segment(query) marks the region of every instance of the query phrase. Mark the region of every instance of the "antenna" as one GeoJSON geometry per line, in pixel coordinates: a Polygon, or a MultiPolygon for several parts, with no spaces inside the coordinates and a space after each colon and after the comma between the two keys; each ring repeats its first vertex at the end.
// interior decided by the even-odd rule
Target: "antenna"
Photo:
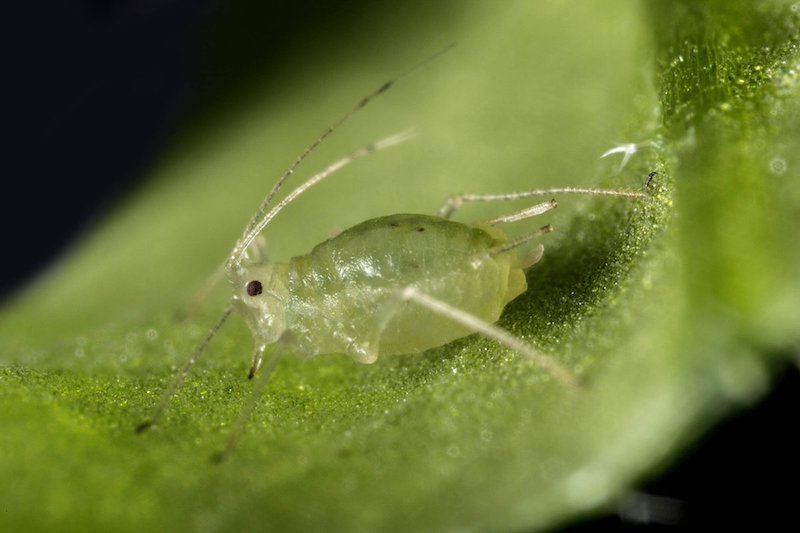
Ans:
{"type": "MultiPolygon", "coordinates": [[[[366,106],[374,99],[386,92],[395,84],[436,59],[453,48],[455,44],[451,44],[430,56],[394,78],[387,81],[363,98],[350,110],[328,127],[299,155],[285,172],[279,178],[269,193],[262,201],[255,213],[249,221],[241,238],[234,247],[226,264],[226,270],[240,263],[242,257],[249,244],[253,239],[267,224],[276,213],[275,209],[265,216],[267,209],[275,196],[301,163],[329,136],[344,123],[366,106]]],[[[328,172],[322,171],[323,177],[361,157],[354,157],[349,157],[339,161],[340,165],[328,172]]],[[[322,178],[307,186],[306,189],[322,180],[322,178]]],[[[327,168],[335,167],[336,163],[327,168]]]]}
{"type": "Polygon", "coordinates": [[[249,231],[239,240],[226,265],[227,270],[239,264],[247,248],[258,235],[278,213],[301,194],[342,168],[357,160],[367,156],[376,151],[390,147],[414,137],[414,131],[405,131],[377,141],[359,149],[333,163],[301,184],[276,205],[255,224],[251,223],[249,231]]]}
{"type": "MultiPolygon", "coordinates": [[[[410,131],[402,132],[385,138],[361,148],[335,162],[305,181],[268,212],[267,210],[278,191],[305,158],[312,152],[335,130],[379,95],[389,90],[394,84],[451,49],[455,45],[451,44],[393,79],[388,81],[359,101],[357,105],[331,125],[304,150],[277,181],[249,221],[243,234],[232,251],[225,265],[225,270],[229,270],[238,265],[248,247],[274,216],[301,194],[338,170],[359,159],[379,150],[393,146],[411,138],[414,134],[410,131]]],[[[203,341],[196,347],[159,400],[150,417],[135,427],[135,433],[142,433],[154,427],[161,418],[172,398],[207,347],[209,343],[232,313],[233,307],[229,305],[208,332],[203,341]]],[[[242,431],[247,414],[252,411],[257,395],[254,396],[244,413],[225,450],[218,455],[221,460],[235,445],[242,431]]],[[[277,362],[282,346],[276,349],[256,390],[261,390],[266,384],[269,375],[277,362]]]]}

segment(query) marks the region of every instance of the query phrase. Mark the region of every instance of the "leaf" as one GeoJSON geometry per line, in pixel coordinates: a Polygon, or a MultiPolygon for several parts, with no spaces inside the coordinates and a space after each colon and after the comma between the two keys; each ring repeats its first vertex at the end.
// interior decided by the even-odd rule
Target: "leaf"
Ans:
{"type": "MultiPolygon", "coordinates": [[[[251,79],[216,110],[194,120],[148,181],[47,278],[5,309],[0,320],[0,470],[3,530],[252,530],[278,526],[283,530],[536,530],[574,519],[612,503],[638,479],[662,466],[719,416],[753,401],[768,388],[770,372],[797,337],[798,295],[798,173],[797,13],[788,2],[685,2],[653,2],[640,13],[632,3],[596,2],[577,13],[552,4],[406,6],[371,11],[360,32],[344,32],[342,48],[330,46],[290,61],[275,76],[281,83],[251,79]],[[252,341],[239,321],[222,331],[176,398],[158,430],[138,437],[133,432],[226,301],[224,288],[218,289],[188,323],[174,318],[225,255],[263,193],[316,132],[369,91],[454,40],[457,48],[402,82],[340,130],[304,163],[305,175],[359,146],[414,125],[419,139],[355,164],[287,209],[266,232],[277,260],[305,251],[332,232],[367,218],[392,212],[431,212],[453,191],[493,192],[556,185],[640,186],[655,169],[648,201],[560,198],[559,213],[546,217],[558,230],[547,238],[545,258],[529,275],[530,290],[508,307],[501,324],[576,370],[586,385],[579,391],[566,390],[533,365],[476,336],[421,354],[388,358],[366,367],[341,356],[282,360],[233,458],[215,468],[206,459],[221,445],[250,389],[245,377],[252,341]],[[596,159],[617,141],[640,142],[640,149],[620,173],[617,161],[596,159]]],[[[458,216],[478,220],[487,212],[472,206],[458,216]]]]}

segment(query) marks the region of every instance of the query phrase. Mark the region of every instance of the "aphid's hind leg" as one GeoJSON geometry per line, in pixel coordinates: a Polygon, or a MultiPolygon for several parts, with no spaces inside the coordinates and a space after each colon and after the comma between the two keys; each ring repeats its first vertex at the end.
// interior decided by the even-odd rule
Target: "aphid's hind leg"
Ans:
{"type": "Polygon", "coordinates": [[[525,208],[509,214],[500,216],[489,220],[486,223],[490,225],[494,225],[515,222],[543,214],[557,207],[557,203],[555,199],[525,208]]]}
{"type": "MultiPolygon", "coordinates": [[[[554,191],[563,189],[548,189],[546,190],[526,191],[495,194],[467,194],[459,193],[451,195],[439,209],[437,215],[444,218],[449,218],[465,203],[472,202],[512,201],[535,196],[540,196],[550,194],[554,191]]],[[[549,204],[555,204],[554,200],[528,208],[530,211],[539,211],[527,216],[533,216],[543,213],[556,205],[553,205],[548,208],[549,204]]]]}
{"type": "MultiPolygon", "coordinates": [[[[539,196],[550,196],[560,194],[582,194],[596,196],[612,196],[630,198],[644,198],[648,196],[646,192],[626,189],[602,189],[594,188],[563,187],[559,188],[540,189],[498,194],[455,194],[450,196],[437,212],[438,216],[449,219],[457,209],[465,203],[472,202],[512,201],[539,196]]],[[[547,203],[539,205],[543,206],[547,203]]]]}
{"type": "Polygon", "coordinates": [[[577,377],[569,370],[550,357],[540,352],[508,331],[442,301],[413,287],[408,286],[401,291],[401,300],[415,303],[473,330],[506,346],[521,355],[531,360],[567,386],[574,389],[579,387],[577,377]]]}

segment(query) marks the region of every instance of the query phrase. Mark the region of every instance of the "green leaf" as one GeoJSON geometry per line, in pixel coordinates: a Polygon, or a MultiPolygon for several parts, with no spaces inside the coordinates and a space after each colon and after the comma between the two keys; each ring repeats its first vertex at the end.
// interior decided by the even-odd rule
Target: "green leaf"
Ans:
{"type": "MultiPolygon", "coordinates": [[[[771,374],[797,337],[800,300],[798,149],[798,12],[790,2],[686,2],[592,2],[572,11],[556,4],[423,3],[375,9],[312,52],[298,52],[268,78],[243,78],[242,88],[220,92],[216,109],[195,118],[144,185],[47,277],[6,308],[0,317],[0,530],[252,530],[539,530],[609,506],[641,478],[661,467],[723,414],[750,403],[768,388],[771,374]],[[224,258],[262,195],[313,136],[370,90],[453,41],[457,48],[404,80],[338,131],[302,166],[304,176],[361,145],[412,126],[421,132],[416,140],[363,160],[322,184],[276,218],[265,234],[276,260],[303,253],[332,233],[367,218],[394,212],[433,212],[450,192],[499,192],[551,185],[641,187],[654,170],[648,201],[561,197],[558,212],[544,217],[558,229],[545,239],[545,259],[529,273],[530,291],[510,304],[500,323],[579,373],[585,386],[569,391],[532,364],[484,339],[470,337],[422,354],[386,358],[366,367],[341,356],[282,360],[235,454],[222,466],[209,465],[208,456],[222,444],[251,387],[245,377],[252,343],[241,321],[225,326],[174,400],[158,430],[139,436],[132,434],[227,300],[221,286],[187,322],[174,317],[224,258]],[[620,172],[620,159],[597,159],[618,142],[639,142],[640,149],[620,172]]],[[[458,213],[462,220],[480,219],[510,206],[468,206],[458,213]]]]}

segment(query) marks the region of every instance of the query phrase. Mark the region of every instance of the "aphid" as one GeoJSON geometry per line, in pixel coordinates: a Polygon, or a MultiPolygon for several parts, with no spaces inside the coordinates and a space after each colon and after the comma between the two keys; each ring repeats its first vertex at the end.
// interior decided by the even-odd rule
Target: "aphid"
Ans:
{"type": "Polygon", "coordinates": [[[306,357],[342,352],[363,363],[372,363],[380,357],[424,351],[477,332],[530,359],[567,386],[576,387],[576,378],[568,369],[495,324],[508,303],[527,290],[525,271],[541,258],[544,246],[538,245],[524,257],[518,257],[518,248],[552,230],[549,224],[511,240],[498,226],[535,217],[557,207],[554,199],[477,224],[458,223],[449,217],[464,203],[514,200],[538,196],[576,193],[631,198],[646,197],[641,191],[565,187],[494,195],[457,194],[450,197],[436,215],[398,214],[367,220],[316,246],[310,253],[282,262],[267,262],[256,238],[283,208],[307,190],[345,166],[373,152],[395,145],[409,138],[407,133],[391,136],[349,154],[308,179],[272,207],[273,198],[304,158],[341,124],[405,75],[387,82],[367,96],[312,143],[281,176],[261,204],[230,253],[224,269],[233,291],[233,300],[178,373],[149,418],[136,428],[139,433],[155,425],[204,349],[234,309],[243,315],[255,338],[255,349],[248,377],[253,378],[260,369],[266,346],[275,346],[224,450],[214,457],[220,461],[234,448],[258,397],[282,354],[288,349],[306,357]]]}

